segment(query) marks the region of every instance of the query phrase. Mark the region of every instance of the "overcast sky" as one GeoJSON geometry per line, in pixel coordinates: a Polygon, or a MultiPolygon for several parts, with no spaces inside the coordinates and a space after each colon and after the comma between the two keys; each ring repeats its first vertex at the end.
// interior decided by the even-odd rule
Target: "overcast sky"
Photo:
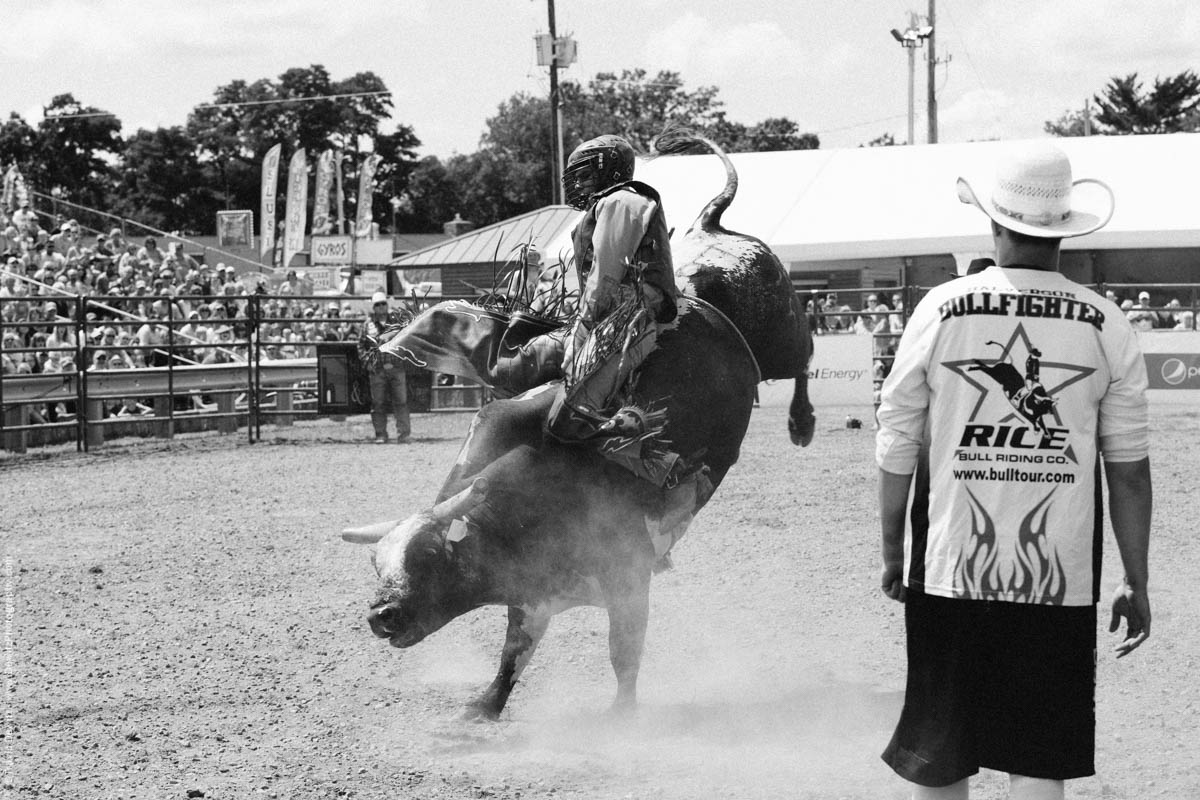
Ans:
{"type": "MultiPolygon", "coordinates": [[[[5,5],[0,73],[4,75],[0,112],[16,112],[35,126],[52,96],[70,91],[81,103],[118,114],[126,136],[140,127],[183,125],[192,106],[212,100],[215,88],[238,79],[274,78],[290,67],[322,64],[336,80],[369,70],[379,75],[394,94],[394,121],[413,125],[425,156],[472,152],[497,105],[517,92],[548,94],[548,71],[535,63],[533,35],[548,30],[547,0],[272,0],[203,0],[196,2],[149,0],[46,0],[5,5]]],[[[888,30],[907,27],[910,12],[926,13],[928,0],[589,0],[556,0],[558,33],[575,36],[580,58],[563,76],[584,81],[599,72],[634,68],[678,70],[688,88],[715,85],[731,119],[748,124],[783,115],[819,136],[823,147],[853,147],[889,131],[901,143],[907,129],[907,57],[888,30]]],[[[1100,91],[1112,76],[1136,72],[1148,82],[1200,67],[1200,2],[1184,0],[938,0],[936,26],[938,66],[939,135],[942,141],[1038,136],[1044,123],[1100,91]]],[[[925,141],[925,50],[917,51],[917,142],[925,141]]]]}

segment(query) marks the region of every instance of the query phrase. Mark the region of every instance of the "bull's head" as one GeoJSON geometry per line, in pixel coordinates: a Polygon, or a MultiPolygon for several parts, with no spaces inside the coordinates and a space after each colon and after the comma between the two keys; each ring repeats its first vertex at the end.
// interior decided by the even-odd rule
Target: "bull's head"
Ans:
{"type": "Polygon", "coordinates": [[[342,536],[348,542],[378,545],[372,560],[383,584],[367,616],[372,632],[400,648],[415,644],[453,619],[477,605],[459,559],[455,559],[454,542],[466,528],[461,518],[486,498],[487,480],[478,476],[471,486],[427,511],[418,513],[407,519],[344,530],[342,536]]]}

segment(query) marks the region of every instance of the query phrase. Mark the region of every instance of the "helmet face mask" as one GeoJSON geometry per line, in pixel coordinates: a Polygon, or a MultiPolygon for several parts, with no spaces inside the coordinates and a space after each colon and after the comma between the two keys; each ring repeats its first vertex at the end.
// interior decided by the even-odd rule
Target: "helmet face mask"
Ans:
{"type": "Polygon", "coordinates": [[[622,137],[607,135],[586,141],[574,150],[568,159],[562,178],[566,204],[581,210],[585,209],[594,194],[615,185],[632,179],[634,170],[634,153],[632,148],[622,137]]]}

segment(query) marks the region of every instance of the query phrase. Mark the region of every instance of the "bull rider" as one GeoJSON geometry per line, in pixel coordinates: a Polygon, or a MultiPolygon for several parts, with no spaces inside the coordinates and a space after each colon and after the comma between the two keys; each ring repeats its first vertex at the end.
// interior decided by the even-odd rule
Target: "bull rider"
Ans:
{"type": "Polygon", "coordinates": [[[647,184],[633,180],[636,155],[627,140],[615,135],[603,135],[584,142],[570,154],[562,177],[567,204],[585,212],[571,235],[581,290],[579,314],[567,339],[563,361],[564,386],[551,409],[547,427],[550,435],[567,444],[614,437],[629,441],[628,453],[606,447],[606,456],[660,487],[665,485],[680,456],[648,445],[664,422],[654,409],[633,406],[622,396],[639,365],[654,348],[659,326],[670,323],[677,314],[678,293],[675,284],[668,230],[659,193],[647,184]]]}

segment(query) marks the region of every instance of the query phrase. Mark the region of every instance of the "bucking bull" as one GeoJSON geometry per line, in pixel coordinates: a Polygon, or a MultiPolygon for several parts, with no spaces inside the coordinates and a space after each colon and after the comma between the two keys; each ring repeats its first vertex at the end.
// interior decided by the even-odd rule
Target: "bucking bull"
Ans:
{"type": "Polygon", "coordinates": [[[367,617],[372,632],[399,648],[412,646],[460,615],[486,605],[508,606],[507,633],[495,680],[467,706],[467,717],[497,718],[555,614],[579,605],[600,606],[608,612],[610,660],[618,681],[614,708],[632,708],[647,624],[651,576],[737,460],[753,407],[756,384],[763,378],[796,378],[788,425],[793,442],[808,445],[815,425],[805,383],[812,342],[785,269],[762,241],[720,228],[720,217],[737,192],[736,170],[715,144],[691,136],[690,145],[708,144],[727,166],[727,183],[677,245],[677,279],[683,291],[676,320],[659,334],[657,347],[643,363],[633,392],[636,403],[663,407],[666,413],[665,436],[674,450],[702,468],[674,487],[661,489],[607,460],[593,448],[560,444],[543,433],[555,389],[551,383],[487,405],[476,414],[457,460],[431,508],[403,519],[343,531],[346,541],[378,544],[372,559],[382,583],[367,617]]]}

